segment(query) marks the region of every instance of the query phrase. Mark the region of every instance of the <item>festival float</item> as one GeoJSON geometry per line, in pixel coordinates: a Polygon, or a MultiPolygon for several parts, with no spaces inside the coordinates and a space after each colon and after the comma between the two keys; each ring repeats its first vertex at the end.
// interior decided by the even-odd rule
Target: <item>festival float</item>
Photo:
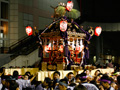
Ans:
{"type": "Polygon", "coordinates": [[[101,27],[96,28],[95,31],[90,28],[90,30],[86,31],[82,28],[84,27],[78,25],[74,20],[80,17],[80,13],[78,10],[74,9],[73,8],[73,2],[69,0],[67,4],[63,3],[58,3],[60,4],[56,7],[51,7],[54,8],[53,22],[48,25],[39,36],[41,47],[42,45],[42,70],[63,70],[67,68],[65,67],[71,67],[71,65],[76,65],[80,67],[81,65],[85,65],[86,64],[85,60],[88,59],[89,59],[89,50],[88,45],[90,42],[91,37],[95,34],[97,36],[99,36],[101,32],[101,27]]]}

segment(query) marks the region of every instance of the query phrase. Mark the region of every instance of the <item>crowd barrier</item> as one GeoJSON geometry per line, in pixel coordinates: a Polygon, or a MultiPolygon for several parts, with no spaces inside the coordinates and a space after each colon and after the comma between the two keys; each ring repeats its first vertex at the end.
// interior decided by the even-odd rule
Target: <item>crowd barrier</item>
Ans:
{"type": "Polygon", "coordinates": [[[36,73],[37,72],[39,72],[39,68],[12,68],[8,69],[5,69],[4,74],[7,75],[13,75],[13,73],[15,70],[18,71],[19,75],[24,75],[25,73],[25,72],[29,71],[32,75],[36,73]]]}

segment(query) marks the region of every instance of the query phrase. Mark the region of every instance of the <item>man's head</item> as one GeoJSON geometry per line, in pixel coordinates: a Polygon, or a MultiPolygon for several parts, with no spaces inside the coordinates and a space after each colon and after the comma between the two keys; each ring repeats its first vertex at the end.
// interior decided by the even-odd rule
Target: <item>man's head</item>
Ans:
{"type": "Polygon", "coordinates": [[[16,78],[18,78],[19,74],[18,71],[14,71],[13,73],[13,77],[16,78]]]}
{"type": "Polygon", "coordinates": [[[75,78],[77,83],[80,83],[80,74],[77,74],[75,78]]]}
{"type": "Polygon", "coordinates": [[[100,78],[101,83],[105,89],[108,89],[110,86],[111,82],[111,78],[106,74],[104,74],[101,78],[101,80],[100,78]]]}
{"type": "Polygon", "coordinates": [[[73,72],[69,72],[67,76],[70,81],[74,76],[73,72]]]}
{"type": "Polygon", "coordinates": [[[117,77],[117,83],[119,87],[120,85],[120,75],[118,76],[117,77]]]}
{"type": "Polygon", "coordinates": [[[55,79],[59,79],[60,77],[60,72],[59,71],[55,71],[53,74],[53,78],[55,79]]]}
{"type": "Polygon", "coordinates": [[[102,72],[100,70],[96,70],[95,72],[95,76],[96,76],[100,73],[102,72]]]}
{"type": "Polygon", "coordinates": [[[29,78],[29,76],[28,75],[24,75],[24,80],[28,80],[29,78]]]}
{"type": "Polygon", "coordinates": [[[44,79],[43,86],[44,87],[49,87],[50,86],[52,81],[51,80],[51,79],[47,77],[44,79]]]}
{"type": "Polygon", "coordinates": [[[81,72],[80,77],[81,82],[83,82],[87,80],[87,78],[86,73],[82,73],[81,72]]]}
{"type": "Polygon", "coordinates": [[[11,90],[13,89],[11,89],[9,88],[15,84],[15,81],[17,79],[11,76],[6,76],[4,81],[3,79],[2,82],[2,83],[5,87],[10,89],[11,90]]]}
{"type": "Polygon", "coordinates": [[[19,90],[19,87],[18,82],[17,84],[15,80],[12,80],[10,81],[9,82],[10,85],[9,90],[19,90]]]}
{"type": "Polygon", "coordinates": [[[66,90],[68,85],[67,86],[67,82],[66,79],[61,79],[59,82],[59,90],[66,90]]]}
{"type": "Polygon", "coordinates": [[[84,73],[86,73],[86,75],[89,75],[90,74],[90,70],[86,69],[85,68],[84,73]]]}
{"type": "Polygon", "coordinates": [[[31,76],[31,74],[28,70],[25,74],[26,75],[31,76]]]}
{"type": "Polygon", "coordinates": [[[82,85],[78,85],[73,89],[76,90],[86,90],[88,89],[84,86],[82,85]]]}

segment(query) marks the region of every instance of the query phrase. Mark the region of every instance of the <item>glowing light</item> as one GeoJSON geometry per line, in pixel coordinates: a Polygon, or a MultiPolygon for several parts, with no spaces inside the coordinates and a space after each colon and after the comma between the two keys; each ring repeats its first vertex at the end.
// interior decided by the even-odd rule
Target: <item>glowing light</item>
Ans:
{"type": "Polygon", "coordinates": [[[102,28],[98,26],[98,27],[95,28],[95,35],[98,36],[101,34],[102,28]]]}
{"type": "Polygon", "coordinates": [[[60,21],[60,29],[63,33],[64,32],[67,30],[67,21],[60,21]]]}
{"type": "Polygon", "coordinates": [[[69,11],[71,11],[73,7],[73,2],[72,1],[68,1],[67,4],[66,9],[69,11]]]}
{"type": "Polygon", "coordinates": [[[4,30],[4,27],[0,26],[0,30],[4,30]]]}
{"type": "Polygon", "coordinates": [[[33,32],[31,27],[29,26],[26,27],[26,32],[28,36],[32,35],[33,32]]]}
{"type": "Polygon", "coordinates": [[[81,46],[76,47],[77,52],[81,52],[84,46],[83,45],[81,46]]]}
{"type": "Polygon", "coordinates": [[[75,41],[73,39],[72,45],[72,49],[75,49],[75,44],[74,46],[75,41]]]}
{"type": "Polygon", "coordinates": [[[47,52],[48,54],[49,50],[51,50],[51,47],[48,46],[50,45],[46,45],[45,48],[45,52],[47,52]]]}
{"type": "Polygon", "coordinates": [[[80,41],[80,46],[78,43],[78,38],[77,41],[76,48],[77,52],[81,52],[83,50],[84,46],[81,38],[80,41]]]}

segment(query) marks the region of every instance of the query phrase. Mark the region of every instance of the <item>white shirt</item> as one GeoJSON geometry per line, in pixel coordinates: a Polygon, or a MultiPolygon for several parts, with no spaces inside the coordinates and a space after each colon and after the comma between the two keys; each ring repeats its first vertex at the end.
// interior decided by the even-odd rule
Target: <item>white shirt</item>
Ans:
{"type": "Polygon", "coordinates": [[[1,83],[0,86],[0,90],[2,89],[3,85],[1,83]]]}
{"type": "Polygon", "coordinates": [[[71,87],[73,86],[67,86],[67,89],[74,90],[75,86],[71,87]]]}
{"type": "Polygon", "coordinates": [[[19,79],[15,81],[19,84],[19,86],[20,90],[22,90],[22,88],[30,87],[31,85],[31,84],[30,80],[19,79]]]}
{"type": "Polygon", "coordinates": [[[94,84],[88,83],[83,83],[81,84],[87,88],[87,90],[99,90],[94,84]]]}
{"type": "Polygon", "coordinates": [[[111,90],[115,90],[112,86],[110,89],[111,90]]]}
{"type": "MultiPolygon", "coordinates": [[[[50,88],[47,89],[42,87],[42,84],[39,84],[36,88],[35,90],[50,90],[50,88]]],[[[55,89],[54,88],[54,90],[55,90],[55,89]]]]}

